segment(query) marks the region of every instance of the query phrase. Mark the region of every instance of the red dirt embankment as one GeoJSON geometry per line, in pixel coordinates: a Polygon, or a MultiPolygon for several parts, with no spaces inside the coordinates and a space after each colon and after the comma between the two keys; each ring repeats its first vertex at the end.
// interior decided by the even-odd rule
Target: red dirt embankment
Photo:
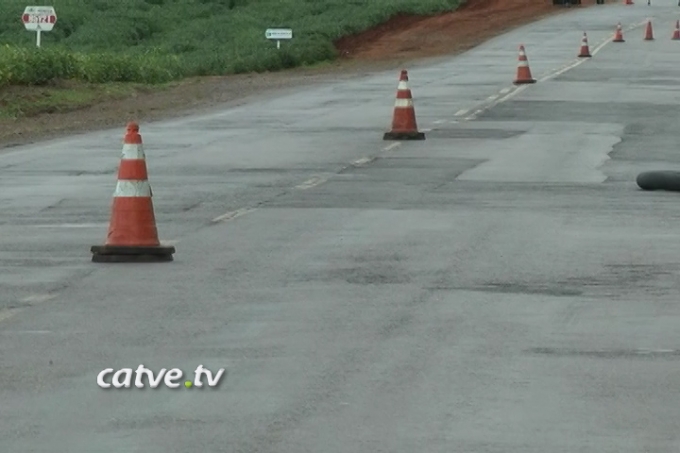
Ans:
{"type": "MultiPolygon", "coordinates": [[[[408,59],[443,55],[465,51],[491,38],[509,30],[547,16],[569,10],[569,8],[553,5],[551,0],[468,0],[455,11],[433,17],[422,17],[404,16],[396,17],[375,29],[339,40],[336,45],[344,58],[358,60],[408,59]]],[[[595,4],[595,0],[582,0],[582,7],[595,4]]]]}

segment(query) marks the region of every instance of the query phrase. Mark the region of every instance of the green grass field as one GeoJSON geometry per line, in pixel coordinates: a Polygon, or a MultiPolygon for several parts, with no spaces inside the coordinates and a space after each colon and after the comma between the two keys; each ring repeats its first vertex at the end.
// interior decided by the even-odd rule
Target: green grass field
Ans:
{"type": "Polygon", "coordinates": [[[272,71],[302,66],[314,65],[334,59],[336,55],[333,43],[341,37],[369,29],[398,14],[428,15],[454,10],[463,0],[22,0],[0,0],[0,122],[39,114],[71,111],[108,100],[128,97],[139,91],[163,89],[166,83],[196,76],[272,71]],[[54,6],[58,18],[54,31],[42,33],[42,46],[38,49],[35,44],[35,33],[26,31],[20,19],[27,4],[54,6]],[[293,28],[293,41],[283,41],[281,49],[264,37],[266,28],[293,28]]]}
{"type": "Polygon", "coordinates": [[[455,9],[462,0],[50,0],[33,0],[30,4],[55,6],[58,19],[53,31],[43,33],[41,49],[35,47],[35,33],[25,30],[20,19],[27,0],[1,0],[0,5],[0,87],[11,85],[39,85],[55,80],[76,80],[91,83],[129,82],[155,84],[192,76],[271,71],[317,63],[335,58],[334,41],[341,37],[368,29],[399,13],[427,15],[455,9]],[[263,36],[266,28],[293,28],[293,40],[283,42],[280,50],[263,36]]]}

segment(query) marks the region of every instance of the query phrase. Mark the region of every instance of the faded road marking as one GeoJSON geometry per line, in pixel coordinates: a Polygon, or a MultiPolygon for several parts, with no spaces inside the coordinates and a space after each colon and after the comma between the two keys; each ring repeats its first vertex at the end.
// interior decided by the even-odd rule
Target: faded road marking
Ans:
{"type": "Polygon", "coordinates": [[[506,101],[507,100],[527,89],[530,85],[521,85],[515,89],[499,99],[492,105],[494,106],[506,101]]]}
{"type": "Polygon", "coordinates": [[[466,114],[469,110],[467,109],[462,109],[458,111],[453,115],[456,116],[462,116],[466,114]]]}
{"type": "Polygon", "coordinates": [[[400,146],[401,144],[401,142],[396,142],[389,145],[384,148],[383,147],[383,151],[389,151],[395,148],[400,146]]]}
{"type": "Polygon", "coordinates": [[[256,210],[255,208],[242,208],[235,211],[231,211],[217,217],[212,220],[213,223],[222,222],[232,220],[239,217],[247,214],[256,210]]]}
{"type": "Polygon", "coordinates": [[[353,162],[354,167],[355,166],[359,166],[364,165],[373,161],[375,158],[364,157],[353,162]]]}
{"type": "Polygon", "coordinates": [[[55,298],[57,296],[53,294],[33,294],[35,295],[30,295],[22,299],[21,298],[21,302],[30,304],[35,303],[41,303],[55,298]]]}
{"type": "Polygon", "coordinates": [[[318,177],[314,177],[294,187],[297,189],[303,190],[311,188],[321,184],[326,181],[326,179],[318,177]]]}
{"type": "Polygon", "coordinates": [[[558,76],[584,63],[587,59],[580,59],[567,66],[557,70],[539,79],[538,82],[543,82],[558,76]]]}
{"type": "Polygon", "coordinates": [[[527,89],[529,85],[522,85],[509,92],[509,93],[490,104],[477,110],[470,115],[465,118],[466,121],[474,120],[479,115],[501,103],[504,102],[520,93],[526,89],[527,89]]]}
{"type": "Polygon", "coordinates": [[[1,322],[10,318],[14,316],[19,313],[22,310],[18,308],[10,308],[12,309],[0,310],[0,322],[1,322]]]}
{"type": "Polygon", "coordinates": [[[486,108],[482,108],[477,110],[470,115],[464,118],[467,122],[468,121],[475,119],[479,114],[483,113],[486,109],[490,108],[490,106],[486,108]]]}

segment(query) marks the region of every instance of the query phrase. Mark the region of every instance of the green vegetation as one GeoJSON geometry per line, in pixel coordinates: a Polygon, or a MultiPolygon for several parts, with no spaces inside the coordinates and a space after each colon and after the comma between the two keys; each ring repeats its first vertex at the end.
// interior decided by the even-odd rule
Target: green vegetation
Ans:
{"type": "Polygon", "coordinates": [[[461,0],[69,0],[33,1],[1,0],[0,5],[0,87],[11,85],[40,85],[55,80],[67,79],[93,83],[130,82],[157,84],[192,76],[271,71],[318,63],[335,57],[334,41],[344,36],[366,30],[400,13],[427,15],[456,9],[461,0]],[[35,48],[35,33],[26,31],[19,19],[27,3],[55,6],[58,19],[54,31],[42,33],[42,48],[35,48]],[[283,43],[280,50],[264,37],[265,28],[293,28],[293,40],[283,43]]]}

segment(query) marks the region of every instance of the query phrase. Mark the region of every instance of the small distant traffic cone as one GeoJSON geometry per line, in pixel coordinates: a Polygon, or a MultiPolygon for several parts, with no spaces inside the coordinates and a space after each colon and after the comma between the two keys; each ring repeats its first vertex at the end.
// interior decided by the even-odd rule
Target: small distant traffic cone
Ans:
{"type": "Polygon", "coordinates": [[[529,84],[537,82],[532,76],[529,65],[524,46],[520,44],[516,79],[512,82],[515,84],[529,84]]]}
{"type": "Polygon", "coordinates": [[[644,40],[654,40],[652,27],[651,20],[648,19],[646,28],[644,40]]]}
{"type": "Polygon", "coordinates": [[[634,4],[633,0],[626,0],[625,3],[625,5],[634,5],[634,4]]]}
{"type": "Polygon", "coordinates": [[[612,42],[625,42],[622,31],[621,23],[618,23],[617,26],[615,36],[612,42]]]}
{"type": "Polygon", "coordinates": [[[680,20],[677,20],[676,23],[674,33],[672,36],[672,40],[680,40],[680,20]]]}
{"type": "Polygon", "coordinates": [[[586,32],[585,33],[584,31],[581,43],[580,55],[579,53],[578,57],[591,57],[586,32]]]}
{"type": "Polygon", "coordinates": [[[418,131],[411,90],[408,85],[408,74],[406,70],[402,70],[400,74],[393,116],[391,131],[385,133],[383,139],[386,140],[425,140],[425,134],[418,131]]]}
{"type": "Polygon", "coordinates": [[[118,181],[113,197],[109,229],[105,246],[92,246],[92,262],[150,262],[173,261],[174,246],[161,246],[158,236],[152,200],[152,194],[148,179],[145,155],[138,125],[130,122],[127,127],[118,174],[118,181]]]}

